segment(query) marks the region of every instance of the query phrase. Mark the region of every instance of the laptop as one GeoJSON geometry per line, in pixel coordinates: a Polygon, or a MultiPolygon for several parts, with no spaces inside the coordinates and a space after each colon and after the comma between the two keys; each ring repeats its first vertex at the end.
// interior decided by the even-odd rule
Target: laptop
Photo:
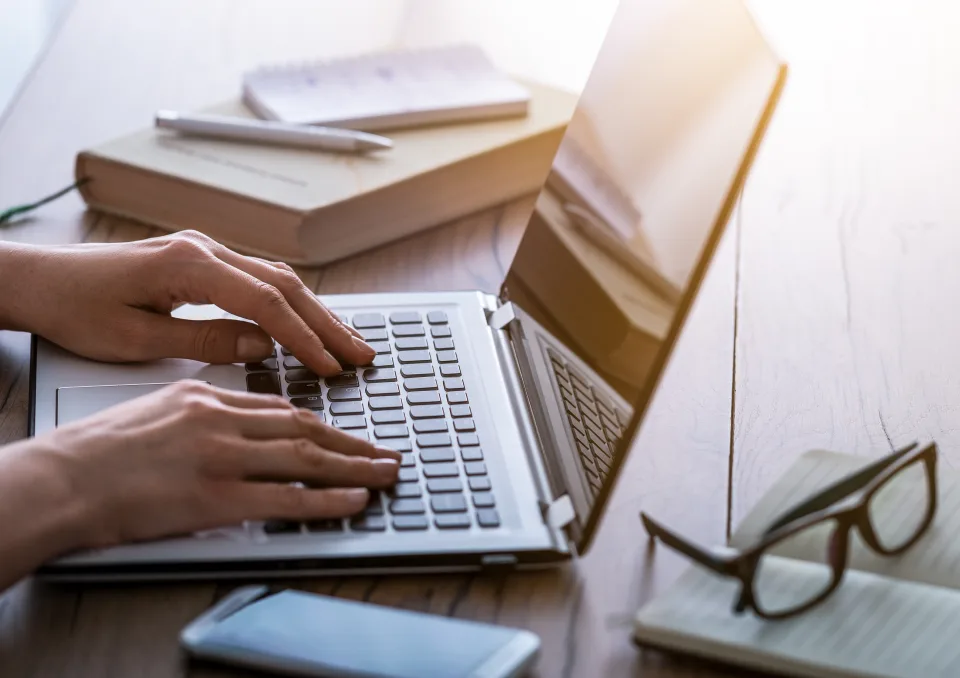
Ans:
{"type": "MultiPolygon", "coordinates": [[[[556,565],[588,550],[627,453],[644,454],[633,442],[723,231],[784,82],[786,71],[739,0],[623,0],[615,13],[500,294],[465,292],[334,295],[323,302],[359,331],[377,350],[376,362],[321,380],[279,345],[274,357],[256,364],[210,365],[184,360],[118,365],[83,360],[35,336],[31,372],[31,433],[40,434],[181,379],[198,379],[224,388],[280,394],[334,426],[403,452],[399,483],[391,491],[373,493],[366,511],[347,519],[310,522],[258,521],[181,537],[75,553],[46,564],[40,574],[62,580],[107,580],[510,569],[556,565]]],[[[187,319],[232,317],[213,306],[190,306],[176,312],[187,319]]]]}

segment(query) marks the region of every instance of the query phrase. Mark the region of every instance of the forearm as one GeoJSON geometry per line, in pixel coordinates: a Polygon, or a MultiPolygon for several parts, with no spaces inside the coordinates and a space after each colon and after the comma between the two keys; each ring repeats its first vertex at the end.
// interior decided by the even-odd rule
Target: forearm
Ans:
{"type": "Polygon", "coordinates": [[[70,481],[57,466],[55,455],[46,447],[50,442],[34,439],[0,448],[0,592],[30,573],[45,561],[82,545],[83,506],[77,497],[72,496],[70,481]]]}
{"type": "Polygon", "coordinates": [[[27,315],[27,311],[33,303],[32,281],[43,251],[33,246],[0,241],[0,329],[31,331],[27,315]]]}

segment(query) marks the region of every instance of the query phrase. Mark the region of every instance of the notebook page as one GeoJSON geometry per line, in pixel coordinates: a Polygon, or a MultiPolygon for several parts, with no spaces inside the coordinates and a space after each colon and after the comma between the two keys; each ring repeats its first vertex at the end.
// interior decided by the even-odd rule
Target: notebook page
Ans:
{"type": "Polygon", "coordinates": [[[479,48],[470,44],[443,48],[382,53],[297,67],[264,69],[245,75],[245,93],[274,117],[288,122],[307,123],[345,124],[351,121],[368,121],[364,128],[375,129],[376,125],[370,121],[382,116],[404,116],[426,111],[449,110],[454,111],[513,104],[525,105],[531,96],[525,88],[496,70],[479,48]]]}
{"type": "MultiPolygon", "coordinates": [[[[960,589],[960,473],[946,467],[942,460],[938,465],[938,505],[934,521],[923,538],[901,556],[889,557],[876,554],[863,543],[855,529],[851,533],[848,567],[903,579],[960,589]]],[[[774,518],[825,485],[869,463],[869,458],[817,450],[804,453],[761,499],[736,530],[730,544],[739,549],[754,542],[774,518]]],[[[874,512],[885,525],[895,525],[914,513],[925,500],[923,483],[919,481],[895,497],[886,497],[881,507],[874,507],[874,512]]],[[[784,557],[824,561],[819,551],[824,546],[821,539],[797,540],[775,551],[784,557]]]]}
{"type": "MultiPolygon", "coordinates": [[[[763,620],[750,613],[736,615],[732,611],[740,583],[694,566],[680,577],[673,587],[640,610],[635,621],[635,636],[642,642],[731,662],[736,664],[806,676],[862,676],[890,678],[957,676],[960,670],[960,592],[917,583],[896,581],[867,572],[849,572],[842,585],[824,603],[795,618],[773,622],[763,620]]],[[[775,570],[784,586],[802,585],[804,577],[815,576],[816,566],[806,562],[772,557],[764,566],[775,570]]]]}

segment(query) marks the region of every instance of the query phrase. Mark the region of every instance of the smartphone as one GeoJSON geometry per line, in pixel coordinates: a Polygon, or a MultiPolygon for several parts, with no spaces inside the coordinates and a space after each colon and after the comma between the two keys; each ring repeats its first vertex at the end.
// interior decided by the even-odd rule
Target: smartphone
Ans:
{"type": "Polygon", "coordinates": [[[509,678],[522,676],[536,661],[540,644],[539,637],[527,631],[356,602],[290,590],[270,594],[266,586],[241,587],[194,620],[181,633],[181,646],[194,657],[293,676],[367,678],[509,678]]]}

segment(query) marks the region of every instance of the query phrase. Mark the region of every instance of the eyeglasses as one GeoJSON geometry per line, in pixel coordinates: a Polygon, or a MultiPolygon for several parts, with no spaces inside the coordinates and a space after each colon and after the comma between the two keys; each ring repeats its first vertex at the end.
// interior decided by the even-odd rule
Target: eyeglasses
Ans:
{"type": "Polygon", "coordinates": [[[754,546],[731,555],[719,555],[706,550],[670,531],[642,512],[641,518],[649,535],[720,575],[737,578],[741,581],[741,590],[734,606],[736,614],[751,608],[759,617],[772,620],[787,618],[805,612],[825,599],[840,585],[847,563],[850,530],[856,528],[867,546],[883,556],[896,556],[910,548],[925,532],[932,522],[937,502],[936,472],[937,450],[935,442],[919,449],[915,442],[835,482],[782,515],[769,526],[754,546]],[[816,554],[810,566],[801,572],[775,567],[776,554],[801,550],[805,560],[816,554]]]}

